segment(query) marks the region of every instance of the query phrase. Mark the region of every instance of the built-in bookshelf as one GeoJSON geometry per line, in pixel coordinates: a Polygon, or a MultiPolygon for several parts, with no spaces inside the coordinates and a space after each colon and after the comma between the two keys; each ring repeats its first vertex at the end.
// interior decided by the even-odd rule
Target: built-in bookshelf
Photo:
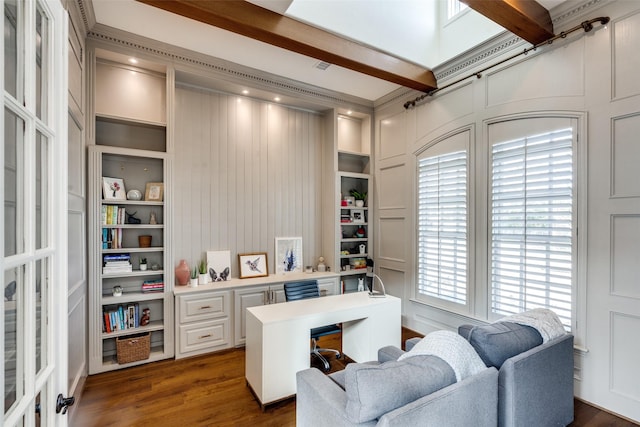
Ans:
{"type": "Polygon", "coordinates": [[[89,287],[89,373],[93,374],[174,357],[173,275],[171,247],[169,243],[171,232],[170,204],[171,200],[171,156],[167,153],[168,137],[166,107],[167,76],[157,64],[146,64],[149,68],[128,64],[124,55],[95,50],[96,58],[93,64],[94,86],[91,97],[94,140],[89,142],[87,163],[89,287]],[[150,346],[149,356],[125,363],[118,363],[118,351],[123,340],[134,340],[142,334],[148,334],[150,346]]]}

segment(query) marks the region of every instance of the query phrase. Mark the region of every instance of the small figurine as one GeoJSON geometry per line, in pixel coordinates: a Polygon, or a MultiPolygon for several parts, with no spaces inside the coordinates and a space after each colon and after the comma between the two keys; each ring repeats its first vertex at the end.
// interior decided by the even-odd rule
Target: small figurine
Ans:
{"type": "Polygon", "coordinates": [[[318,260],[319,262],[317,267],[317,271],[320,272],[325,272],[326,270],[326,266],[324,263],[324,257],[320,256],[318,260]]]}
{"type": "Polygon", "coordinates": [[[148,308],[144,308],[142,312],[142,315],[140,319],[140,325],[143,326],[148,325],[150,322],[150,309],[148,308]]]}
{"type": "Polygon", "coordinates": [[[125,211],[125,212],[127,216],[127,223],[130,224],[140,224],[141,222],[141,220],[135,217],[135,215],[137,212],[137,211],[132,214],[129,213],[125,211]]]}
{"type": "Polygon", "coordinates": [[[150,214],[149,224],[155,225],[156,224],[157,224],[156,216],[155,212],[152,211],[150,214]]]}

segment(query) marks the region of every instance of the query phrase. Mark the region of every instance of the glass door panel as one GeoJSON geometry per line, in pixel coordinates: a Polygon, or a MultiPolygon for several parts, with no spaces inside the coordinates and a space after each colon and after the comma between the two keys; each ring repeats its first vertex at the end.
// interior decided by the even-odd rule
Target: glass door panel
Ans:
{"type": "Polygon", "coordinates": [[[19,103],[23,102],[22,74],[21,68],[24,61],[22,57],[21,40],[18,36],[23,33],[22,26],[22,5],[16,0],[4,0],[4,7],[4,81],[5,91],[14,97],[19,103]]]}
{"type": "Polygon", "coordinates": [[[38,131],[36,137],[36,166],[35,170],[36,176],[36,213],[35,222],[36,239],[35,244],[37,249],[45,248],[48,244],[48,233],[47,224],[49,220],[49,198],[48,183],[49,169],[48,139],[38,131]]]}
{"type": "Polygon", "coordinates": [[[37,117],[46,123],[47,110],[46,112],[47,101],[46,97],[47,91],[47,78],[48,74],[47,69],[49,51],[48,53],[49,39],[48,34],[49,20],[38,3],[36,13],[35,55],[36,75],[36,113],[37,117]]]}
{"type": "Polygon", "coordinates": [[[24,148],[24,121],[11,111],[5,108],[4,151],[4,195],[4,227],[5,237],[4,248],[6,257],[22,253],[24,249],[24,216],[22,199],[24,198],[23,162],[24,148]]]}
{"type": "Polygon", "coordinates": [[[4,328],[5,332],[4,339],[4,356],[5,360],[4,373],[5,377],[4,398],[4,413],[6,414],[23,395],[24,391],[24,378],[22,374],[24,367],[24,354],[22,354],[24,334],[23,312],[24,266],[5,271],[4,280],[5,285],[4,298],[4,328]]]}

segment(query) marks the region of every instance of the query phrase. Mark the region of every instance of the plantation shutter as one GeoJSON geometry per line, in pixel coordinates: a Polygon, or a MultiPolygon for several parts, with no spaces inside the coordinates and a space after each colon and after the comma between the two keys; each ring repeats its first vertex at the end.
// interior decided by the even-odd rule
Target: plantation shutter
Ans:
{"type": "Polygon", "coordinates": [[[418,160],[418,290],[419,294],[435,297],[461,304],[467,304],[467,150],[463,140],[469,135],[462,135],[444,146],[455,151],[443,152],[442,147],[438,150],[427,150],[418,160]]]}
{"type": "Polygon", "coordinates": [[[495,142],[492,146],[491,212],[491,306],[493,314],[508,315],[535,308],[548,308],[558,314],[567,329],[571,328],[574,245],[574,153],[573,146],[574,136],[572,127],[565,127],[548,132],[536,133],[529,136],[495,142]]]}

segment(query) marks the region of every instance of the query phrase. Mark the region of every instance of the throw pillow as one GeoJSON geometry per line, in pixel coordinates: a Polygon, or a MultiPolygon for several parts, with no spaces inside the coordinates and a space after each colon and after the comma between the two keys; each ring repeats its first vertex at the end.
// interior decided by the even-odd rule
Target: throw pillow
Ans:
{"type": "Polygon", "coordinates": [[[487,367],[495,366],[499,370],[505,360],[539,345],[543,342],[542,337],[538,331],[532,327],[509,322],[498,322],[487,325],[473,327],[469,332],[467,338],[487,367]]]}
{"type": "Polygon", "coordinates": [[[449,385],[455,383],[455,374],[449,365],[439,358],[434,356],[419,356],[403,362],[391,361],[377,365],[353,363],[348,365],[345,369],[345,390],[347,399],[346,410],[347,418],[354,423],[361,423],[374,420],[391,411],[449,385]]]}

